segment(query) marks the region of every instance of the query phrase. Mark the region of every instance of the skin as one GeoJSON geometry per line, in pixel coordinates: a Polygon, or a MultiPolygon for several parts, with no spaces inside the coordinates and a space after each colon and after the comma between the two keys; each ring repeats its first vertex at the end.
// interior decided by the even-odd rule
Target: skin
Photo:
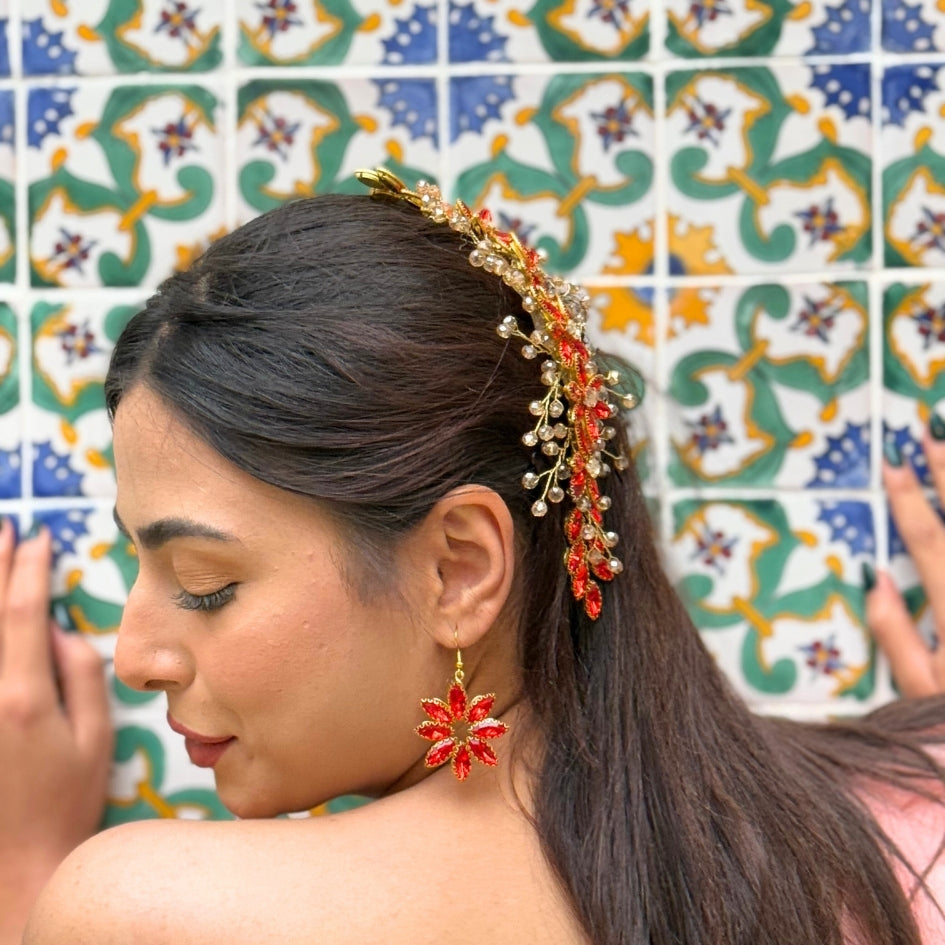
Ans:
{"type": "MultiPolygon", "coordinates": [[[[511,521],[498,496],[474,487],[446,496],[396,553],[398,595],[364,600],[352,592],[339,567],[355,560],[334,525],[315,506],[248,478],[188,433],[149,391],[133,390],[117,412],[115,436],[119,516],[138,547],[142,566],[119,635],[116,667],[128,685],[165,691],[174,717],[204,735],[236,737],[215,770],[221,795],[232,809],[250,817],[308,807],[337,793],[361,790],[384,795],[372,805],[346,814],[304,821],[247,820],[236,823],[140,822],[98,834],[69,855],[36,903],[25,944],[160,942],[359,942],[383,938],[392,943],[577,943],[584,940],[560,899],[527,819],[530,745],[525,707],[515,704],[514,633],[505,612],[514,577],[511,521]],[[423,743],[412,735],[419,695],[443,695],[453,664],[453,633],[463,647],[469,691],[500,693],[496,711],[513,729],[496,747],[503,762],[498,769],[476,768],[466,784],[422,766],[423,743]],[[182,609],[179,594],[205,595],[237,581],[233,599],[211,612],[182,609]],[[197,523],[231,538],[179,535],[157,543],[155,523],[170,519],[197,523]]],[[[27,889],[0,884],[0,915],[17,914],[2,943],[19,941],[15,928],[36,888],[75,843],[91,833],[100,808],[109,749],[101,672],[80,640],[50,637],[47,623],[49,552],[46,535],[13,551],[10,535],[0,532],[0,765],[23,774],[24,793],[0,805],[0,864],[24,848],[37,850],[27,889]],[[54,662],[63,681],[65,705],[60,708],[49,668],[54,662]],[[49,821],[64,796],[82,807],[49,821]],[[28,714],[9,709],[25,691],[34,702],[28,714]]],[[[882,577],[868,599],[870,622],[910,695],[943,690],[937,658],[914,646],[915,632],[891,583],[882,577]]],[[[945,533],[906,470],[885,471],[891,505],[922,573],[931,576],[945,533]]],[[[920,871],[934,854],[927,840],[942,833],[941,813],[927,804],[878,793],[863,797],[920,871]]],[[[945,933],[927,902],[915,904],[928,942],[941,941],[945,933]]],[[[930,462],[945,468],[945,446],[930,443],[930,462]]],[[[928,879],[939,897],[945,890],[940,867],[928,879]]]]}
{"type": "Polygon", "coordinates": [[[250,820],[234,824],[141,823],[105,832],[84,844],[64,862],[36,906],[25,937],[26,943],[193,942],[368,941],[383,927],[387,942],[519,942],[538,931],[544,943],[581,941],[539,851],[537,839],[519,800],[527,802],[529,783],[522,760],[530,754],[525,713],[516,703],[515,635],[504,613],[514,579],[513,532],[509,511],[493,491],[473,486],[450,492],[395,550],[396,592],[361,599],[342,570],[357,560],[337,526],[315,503],[259,482],[234,467],[189,432],[147,387],[131,390],[117,412],[114,433],[118,518],[139,552],[140,572],[125,609],[115,655],[116,673],[134,689],[165,692],[171,718],[202,736],[234,738],[213,771],[222,801],[242,818],[259,818],[311,807],[341,793],[363,793],[383,798],[361,811],[309,821],[250,820]],[[446,768],[432,772],[423,765],[428,744],[415,735],[421,695],[444,697],[454,668],[455,642],[463,648],[467,690],[499,694],[494,712],[513,728],[496,746],[503,767],[478,769],[461,785],[446,768]]]}

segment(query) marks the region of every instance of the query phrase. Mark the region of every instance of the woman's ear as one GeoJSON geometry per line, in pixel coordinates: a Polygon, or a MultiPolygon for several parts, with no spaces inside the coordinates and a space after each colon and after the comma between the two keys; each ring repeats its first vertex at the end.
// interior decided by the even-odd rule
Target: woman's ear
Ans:
{"type": "Polygon", "coordinates": [[[441,645],[451,647],[456,645],[454,634],[458,633],[460,646],[468,646],[480,639],[495,622],[510,596],[514,574],[514,528],[510,512],[501,497],[491,489],[477,485],[466,485],[453,490],[436,503],[412,537],[409,566],[425,571],[427,626],[441,645]]]}

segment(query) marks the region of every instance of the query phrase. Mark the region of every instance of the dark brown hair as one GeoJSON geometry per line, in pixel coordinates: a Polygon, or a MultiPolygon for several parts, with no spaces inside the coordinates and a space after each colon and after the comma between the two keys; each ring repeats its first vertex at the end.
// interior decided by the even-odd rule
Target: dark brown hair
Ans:
{"type": "Polygon", "coordinates": [[[603,945],[838,945],[851,935],[866,945],[920,945],[910,906],[890,866],[896,852],[853,789],[858,782],[890,782],[922,793],[943,774],[922,748],[929,731],[945,720],[941,701],[896,705],[855,724],[813,727],[754,717],[732,692],[712,661],[661,567],[635,471],[612,475],[606,490],[614,500],[607,524],[620,534],[625,572],[605,588],[603,617],[591,624],[570,595],[562,560],[561,506],[535,520],[520,481],[529,461],[520,435],[532,426],[527,403],[543,393],[537,368],[498,338],[494,327],[509,312],[524,317],[518,297],[495,277],[470,266],[459,236],[403,205],[371,198],[333,196],[292,203],[254,220],[213,245],[191,268],[170,278],[128,326],[117,344],[105,388],[112,416],[131,385],[145,383],[218,453],[259,479],[324,503],[378,559],[449,490],[464,483],[482,483],[501,495],[514,517],[520,546],[520,657],[525,690],[545,751],[536,782],[535,821],[546,855],[591,942],[603,945]]]}

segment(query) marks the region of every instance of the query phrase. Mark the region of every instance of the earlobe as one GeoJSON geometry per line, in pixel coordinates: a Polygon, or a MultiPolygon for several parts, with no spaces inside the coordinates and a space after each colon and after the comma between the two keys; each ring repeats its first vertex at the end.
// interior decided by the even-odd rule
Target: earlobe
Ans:
{"type": "Polygon", "coordinates": [[[446,646],[454,646],[452,635],[456,627],[462,627],[463,645],[468,646],[485,634],[499,616],[511,593],[514,571],[514,528],[510,512],[501,497],[489,488],[469,484],[451,491],[434,506],[424,523],[427,540],[435,551],[438,586],[434,605],[437,619],[430,625],[445,637],[439,641],[446,646]]]}

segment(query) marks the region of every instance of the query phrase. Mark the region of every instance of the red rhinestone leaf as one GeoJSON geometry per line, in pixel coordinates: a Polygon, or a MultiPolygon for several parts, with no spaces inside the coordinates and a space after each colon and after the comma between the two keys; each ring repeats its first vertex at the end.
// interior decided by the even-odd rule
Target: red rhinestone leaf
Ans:
{"type": "Polygon", "coordinates": [[[502,721],[491,718],[487,718],[470,726],[470,734],[481,739],[491,739],[500,737],[508,731],[508,726],[502,721]]]}
{"type": "Polygon", "coordinates": [[[470,701],[467,714],[467,721],[471,723],[475,723],[487,718],[495,701],[495,695],[491,693],[477,696],[470,701]]]}
{"type": "Polygon", "coordinates": [[[585,546],[583,542],[576,542],[568,551],[566,562],[566,567],[569,573],[573,575],[580,569],[584,562],[585,550],[585,546]]]}
{"type": "Polygon", "coordinates": [[[456,740],[453,738],[446,738],[432,746],[426,754],[425,763],[427,767],[434,768],[439,766],[449,759],[453,753],[456,747],[456,740]]]}
{"type": "Polygon", "coordinates": [[[465,744],[458,751],[454,757],[453,762],[453,771],[458,780],[462,781],[466,779],[470,771],[471,765],[471,757],[465,744]]]}
{"type": "Polygon", "coordinates": [[[439,699],[431,698],[421,700],[421,706],[423,709],[432,720],[450,725],[453,721],[454,716],[449,706],[439,699]]]}
{"type": "Polygon", "coordinates": [[[459,683],[453,683],[449,690],[449,703],[452,713],[452,719],[460,719],[464,717],[467,699],[464,687],[459,683]]]}
{"type": "Polygon", "coordinates": [[[585,611],[592,620],[596,620],[600,615],[602,607],[602,596],[599,586],[593,581],[589,581],[584,599],[585,611]]]}
{"type": "Polygon", "coordinates": [[[594,407],[594,411],[599,418],[605,420],[611,418],[611,409],[609,404],[603,401],[598,401],[594,407]]]}
{"type": "Polygon", "coordinates": [[[571,584],[573,596],[578,600],[582,600],[587,593],[589,582],[588,570],[585,564],[581,566],[573,575],[571,584]]]}
{"type": "Polygon", "coordinates": [[[573,509],[567,516],[565,521],[564,530],[569,543],[573,543],[579,537],[582,526],[581,514],[577,509],[573,509]]]}
{"type": "Polygon", "coordinates": [[[602,560],[592,565],[592,570],[595,576],[600,580],[609,581],[613,579],[614,575],[607,560],[602,560]]]}
{"type": "Polygon", "coordinates": [[[492,215],[490,211],[485,208],[479,209],[478,216],[482,223],[487,225],[492,223],[492,215]]]}
{"type": "Polygon", "coordinates": [[[452,735],[452,729],[451,725],[433,721],[426,721],[417,726],[415,730],[420,737],[433,741],[439,741],[443,739],[448,738],[452,735]]]}
{"type": "Polygon", "coordinates": [[[474,757],[483,764],[489,766],[497,766],[497,756],[491,747],[486,743],[478,738],[472,737],[468,741],[468,746],[474,757]]]}

